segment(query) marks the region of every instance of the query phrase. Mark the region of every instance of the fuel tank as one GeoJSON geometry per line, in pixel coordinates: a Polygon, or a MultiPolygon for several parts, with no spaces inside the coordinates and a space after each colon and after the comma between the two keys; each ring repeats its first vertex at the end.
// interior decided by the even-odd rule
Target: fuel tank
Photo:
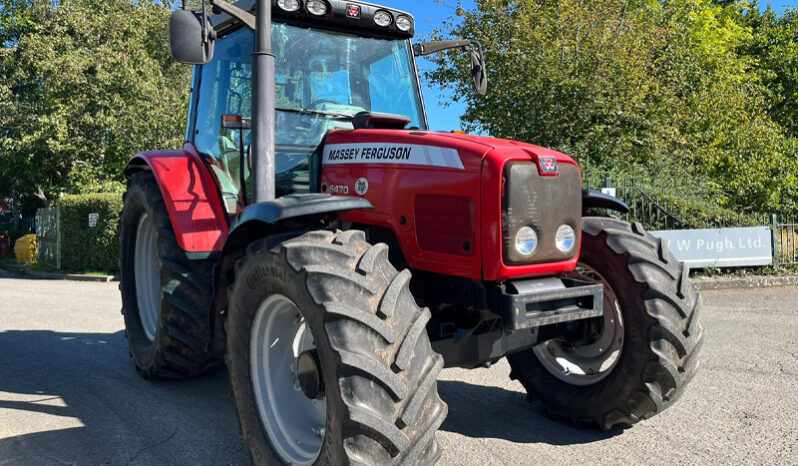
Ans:
{"type": "Polygon", "coordinates": [[[526,187],[531,193],[529,212],[541,212],[556,221],[563,215],[579,229],[582,220],[572,218],[581,214],[581,181],[577,164],[567,155],[529,144],[494,138],[446,133],[373,129],[335,130],[328,133],[323,147],[321,191],[331,194],[366,197],[376,210],[351,212],[342,221],[385,228],[393,231],[410,268],[477,280],[498,281],[514,278],[562,274],[574,270],[578,256],[578,248],[568,257],[542,262],[516,265],[505,259],[502,226],[503,203],[508,164],[515,162],[534,172],[536,185],[526,187]],[[548,194],[542,197],[549,205],[536,205],[536,190],[545,190],[548,194]]]}

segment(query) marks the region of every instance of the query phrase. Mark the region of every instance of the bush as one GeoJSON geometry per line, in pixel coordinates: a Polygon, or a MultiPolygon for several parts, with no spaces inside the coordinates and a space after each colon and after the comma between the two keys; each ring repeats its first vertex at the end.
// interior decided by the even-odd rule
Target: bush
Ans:
{"type": "Polygon", "coordinates": [[[62,268],[81,272],[90,270],[108,272],[117,270],[118,244],[118,230],[119,218],[123,205],[121,194],[86,194],[84,195],[68,195],[61,198],[59,202],[61,221],[62,268]],[[95,227],[89,227],[89,216],[93,213],[100,214],[95,227]]]}

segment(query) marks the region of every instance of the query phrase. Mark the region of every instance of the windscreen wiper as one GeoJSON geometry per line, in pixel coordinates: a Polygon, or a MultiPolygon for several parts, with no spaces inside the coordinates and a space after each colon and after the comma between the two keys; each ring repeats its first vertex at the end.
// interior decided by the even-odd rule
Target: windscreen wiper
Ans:
{"type": "Polygon", "coordinates": [[[297,109],[280,107],[276,107],[275,110],[280,111],[287,112],[310,115],[318,115],[329,116],[334,118],[352,120],[356,116],[349,114],[317,110],[297,109]]]}

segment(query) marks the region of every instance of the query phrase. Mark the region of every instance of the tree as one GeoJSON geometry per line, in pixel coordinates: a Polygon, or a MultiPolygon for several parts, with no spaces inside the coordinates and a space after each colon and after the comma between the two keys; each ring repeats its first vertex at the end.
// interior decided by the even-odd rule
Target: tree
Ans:
{"type": "Polygon", "coordinates": [[[179,147],[182,140],[188,100],[190,69],[177,64],[171,59],[168,48],[168,19],[170,5],[150,0],[31,0],[6,3],[0,11],[0,135],[0,197],[14,192],[48,201],[60,193],[88,192],[120,187],[123,167],[129,157],[141,150],[179,147]]]}
{"type": "Polygon", "coordinates": [[[707,0],[604,0],[592,3],[581,0],[480,0],[475,10],[463,11],[448,25],[451,35],[479,39],[486,48],[491,82],[489,95],[482,97],[469,91],[467,64],[456,54],[440,54],[435,60],[438,67],[425,75],[433,83],[452,90],[469,104],[462,123],[469,130],[549,146],[573,155],[586,171],[608,171],[671,178],[681,185],[704,184],[721,194],[710,202],[745,209],[772,210],[790,205],[797,172],[794,148],[781,126],[768,117],[768,96],[764,91],[755,60],[738,52],[753,37],[753,30],[742,21],[750,5],[739,1],[720,5],[707,0]]]}
{"type": "Polygon", "coordinates": [[[769,8],[762,14],[753,10],[746,20],[753,30],[752,40],[743,48],[742,52],[755,60],[762,77],[762,88],[769,100],[769,115],[793,137],[798,137],[798,9],[789,9],[781,16],[777,16],[773,10],[769,8]]]}

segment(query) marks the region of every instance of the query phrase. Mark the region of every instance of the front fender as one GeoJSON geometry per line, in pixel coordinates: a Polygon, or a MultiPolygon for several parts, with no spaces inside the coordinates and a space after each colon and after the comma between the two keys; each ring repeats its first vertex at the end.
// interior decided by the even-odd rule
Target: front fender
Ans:
{"type": "Polygon", "coordinates": [[[287,230],[299,230],[315,226],[321,226],[324,219],[335,220],[342,215],[353,210],[374,210],[373,206],[367,199],[325,194],[298,194],[283,197],[275,200],[252,205],[243,210],[239,215],[230,231],[228,240],[224,252],[246,245],[255,237],[261,237],[265,234],[269,235],[282,233],[287,230]]]}
{"type": "MultiPolygon", "coordinates": [[[[215,290],[227,290],[234,280],[234,268],[237,261],[242,257],[247,246],[257,239],[270,237],[270,241],[277,242],[303,233],[311,229],[323,227],[326,221],[336,221],[341,215],[354,210],[373,210],[373,206],[367,199],[323,194],[289,195],[269,202],[251,205],[240,213],[229,233],[225,246],[217,264],[215,275],[215,290]]],[[[214,300],[213,327],[215,332],[214,347],[222,352],[225,347],[225,335],[222,314],[227,307],[227,292],[216,292],[214,300]]]]}
{"type": "Polygon", "coordinates": [[[609,209],[624,214],[629,213],[629,208],[626,203],[612,196],[593,190],[583,190],[582,201],[583,216],[593,209],[609,209]]]}

